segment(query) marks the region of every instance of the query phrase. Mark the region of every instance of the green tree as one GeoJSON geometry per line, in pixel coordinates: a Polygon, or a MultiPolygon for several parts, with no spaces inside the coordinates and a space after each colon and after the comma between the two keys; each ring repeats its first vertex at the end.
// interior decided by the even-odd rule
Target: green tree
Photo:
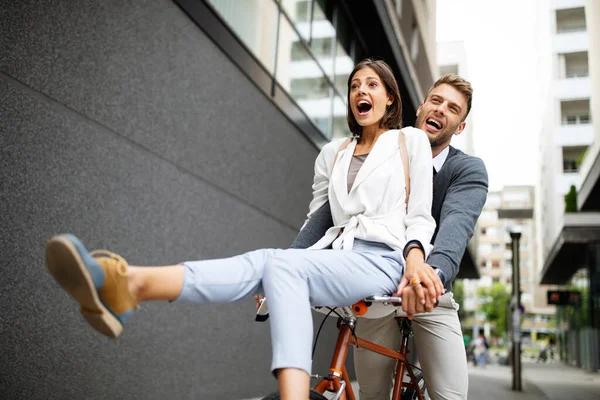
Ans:
{"type": "Polygon", "coordinates": [[[576,189],[574,185],[571,185],[569,192],[564,196],[565,204],[565,212],[568,213],[577,212],[577,193],[576,189]]]}
{"type": "Polygon", "coordinates": [[[486,321],[491,323],[494,326],[492,332],[495,336],[500,337],[506,333],[507,329],[507,313],[511,296],[507,291],[505,285],[498,283],[494,283],[491,288],[480,287],[477,294],[480,301],[480,311],[484,312],[486,321]]]}

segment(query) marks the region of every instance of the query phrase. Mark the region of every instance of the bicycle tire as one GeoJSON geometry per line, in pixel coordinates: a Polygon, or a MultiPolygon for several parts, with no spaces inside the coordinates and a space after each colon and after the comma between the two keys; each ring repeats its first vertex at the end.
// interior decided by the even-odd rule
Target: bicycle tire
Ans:
{"type": "MultiPolygon", "coordinates": [[[[309,395],[309,400],[327,400],[327,398],[323,395],[311,389],[309,395]]],[[[275,392],[268,395],[261,400],[280,400],[280,394],[279,392],[275,392]]]]}

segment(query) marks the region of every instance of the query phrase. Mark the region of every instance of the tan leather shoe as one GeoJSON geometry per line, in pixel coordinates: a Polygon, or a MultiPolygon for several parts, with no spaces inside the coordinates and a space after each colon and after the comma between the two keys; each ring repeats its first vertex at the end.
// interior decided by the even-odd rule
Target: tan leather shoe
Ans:
{"type": "Polygon", "coordinates": [[[72,296],[81,306],[81,313],[91,326],[101,333],[112,338],[119,336],[123,329],[123,325],[138,307],[137,303],[128,289],[127,262],[120,256],[111,252],[103,250],[88,252],[78,238],[73,235],[66,234],[53,237],[48,243],[46,249],[46,262],[49,272],[68,294],[72,296]]]}

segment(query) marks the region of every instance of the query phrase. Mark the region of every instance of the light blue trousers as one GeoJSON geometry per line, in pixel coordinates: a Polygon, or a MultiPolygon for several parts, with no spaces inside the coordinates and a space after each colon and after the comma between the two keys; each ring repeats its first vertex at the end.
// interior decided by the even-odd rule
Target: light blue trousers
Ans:
{"type": "Polygon", "coordinates": [[[263,292],[269,302],[269,308],[272,350],[272,370],[283,368],[299,368],[311,374],[311,351],[313,328],[311,306],[348,306],[368,296],[390,294],[395,291],[403,273],[403,260],[400,252],[392,251],[388,246],[373,242],[356,240],[353,251],[332,250],[264,249],[225,259],[185,262],[184,286],[178,301],[196,303],[223,303],[237,301],[263,292]]]}

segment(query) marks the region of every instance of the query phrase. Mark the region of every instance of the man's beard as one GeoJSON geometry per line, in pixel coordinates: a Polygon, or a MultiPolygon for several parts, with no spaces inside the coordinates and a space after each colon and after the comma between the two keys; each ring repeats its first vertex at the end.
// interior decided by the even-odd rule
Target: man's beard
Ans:
{"type": "Polygon", "coordinates": [[[416,120],[416,127],[426,132],[432,148],[439,147],[446,144],[451,140],[453,133],[456,129],[454,126],[453,129],[449,129],[449,127],[444,127],[441,131],[436,133],[435,137],[429,136],[432,134],[427,132],[424,128],[426,124],[426,118],[424,114],[420,114],[416,120]]]}

